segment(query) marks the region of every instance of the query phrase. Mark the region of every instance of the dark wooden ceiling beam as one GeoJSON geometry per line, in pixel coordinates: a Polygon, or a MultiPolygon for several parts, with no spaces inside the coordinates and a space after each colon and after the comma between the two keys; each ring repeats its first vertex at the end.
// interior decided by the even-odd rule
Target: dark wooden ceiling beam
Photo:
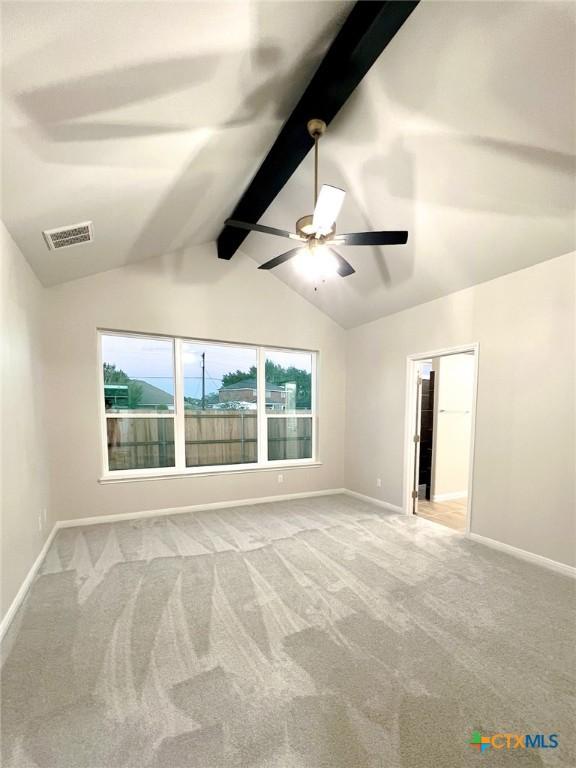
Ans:
{"type": "MultiPolygon", "coordinates": [[[[313,141],[305,128],[310,118],[321,118],[328,125],[418,4],[419,0],[383,1],[362,0],[356,3],[330,47],[303,95],[284,125],[269,152],[230,216],[235,219],[256,224],[313,146],[313,141]]],[[[247,231],[225,226],[217,239],[218,257],[224,259],[230,259],[248,235],[247,231]]]]}

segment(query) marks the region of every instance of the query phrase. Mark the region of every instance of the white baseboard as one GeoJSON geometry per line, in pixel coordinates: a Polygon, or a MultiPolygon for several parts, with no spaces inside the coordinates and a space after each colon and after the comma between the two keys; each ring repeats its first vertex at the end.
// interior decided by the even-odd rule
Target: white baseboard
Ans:
{"type": "Polygon", "coordinates": [[[436,494],[432,496],[432,502],[439,502],[467,498],[467,491],[460,491],[458,492],[453,492],[441,494],[436,494]]]}
{"type": "Polygon", "coordinates": [[[571,566],[513,546],[475,533],[470,532],[466,536],[474,541],[524,560],[544,567],[548,569],[576,579],[576,567],[571,566]]]}
{"type": "Polygon", "coordinates": [[[59,527],[57,522],[53,527],[45,541],[40,552],[35,560],[7,611],[0,623],[0,641],[2,640],[18,609],[23,602],[30,587],[46,555],[59,527]]]}
{"type": "Polygon", "coordinates": [[[403,508],[385,501],[380,500],[373,497],[350,490],[346,489],[343,492],[347,495],[378,506],[394,513],[403,514],[404,512],[403,508]]]}
{"type": "Polygon", "coordinates": [[[259,497],[237,500],[216,502],[179,507],[149,510],[137,512],[131,512],[60,521],[57,523],[58,528],[63,528],[114,522],[132,519],[139,519],[177,514],[212,510],[243,506],[249,506],[266,503],[288,500],[342,494],[346,493],[345,488],[333,489],[286,494],[264,497],[259,497]]]}

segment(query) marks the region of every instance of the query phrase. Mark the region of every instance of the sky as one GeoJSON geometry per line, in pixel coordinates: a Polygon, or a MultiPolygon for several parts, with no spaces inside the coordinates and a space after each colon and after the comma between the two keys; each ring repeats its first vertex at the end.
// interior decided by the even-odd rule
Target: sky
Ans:
{"type": "MultiPolygon", "coordinates": [[[[126,337],[111,335],[102,335],[102,360],[107,363],[114,364],[131,378],[144,380],[174,395],[173,364],[173,348],[171,339],[155,339],[139,337],[126,337]]],[[[251,366],[256,365],[256,352],[254,348],[210,344],[197,342],[183,342],[183,360],[185,383],[185,396],[200,398],[202,383],[201,354],[205,351],[206,395],[218,391],[224,374],[239,370],[248,372],[251,366]]],[[[275,350],[267,353],[268,357],[284,367],[294,365],[304,370],[311,371],[311,354],[275,350]]]]}

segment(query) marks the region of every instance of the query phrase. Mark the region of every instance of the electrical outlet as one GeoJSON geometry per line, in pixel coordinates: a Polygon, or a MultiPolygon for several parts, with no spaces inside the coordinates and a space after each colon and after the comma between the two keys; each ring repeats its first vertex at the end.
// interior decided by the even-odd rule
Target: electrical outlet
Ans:
{"type": "Polygon", "coordinates": [[[284,479],[283,474],[278,474],[277,479],[278,479],[278,483],[280,484],[284,482],[284,479]]]}
{"type": "Polygon", "coordinates": [[[381,478],[377,478],[376,481],[376,486],[380,488],[382,485],[382,483],[381,478]]]}

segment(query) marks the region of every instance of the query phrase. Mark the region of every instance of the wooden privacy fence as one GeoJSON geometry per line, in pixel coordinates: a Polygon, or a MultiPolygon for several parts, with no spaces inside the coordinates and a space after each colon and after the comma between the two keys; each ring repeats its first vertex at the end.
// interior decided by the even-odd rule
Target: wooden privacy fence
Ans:
{"type": "Polygon", "coordinates": [[[268,459],[273,460],[312,458],[312,416],[293,418],[277,418],[271,417],[267,419],[268,445],[268,459]]]}
{"type": "Polygon", "coordinates": [[[174,421],[170,418],[130,418],[107,418],[108,453],[110,470],[120,470],[167,467],[175,466],[174,437],[174,421]]]}
{"type": "MultiPolygon", "coordinates": [[[[185,413],[185,442],[186,466],[213,466],[256,462],[258,457],[257,446],[257,417],[255,412],[231,411],[197,411],[185,413]]],[[[108,444],[110,470],[174,466],[174,424],[172,419],[131,419],[108,419],[108,444]]],[[[270,460],[308,458],[312,456],[312,418],[272,418],[267,419],[268,437],[268,456],[270,460]]]]}
{"type": "Polygon", "coordinates": [[[246,463],[257,462],[257,418],[254,412],[233,411],[223,412],[199,411],[185,414],[185,445],[187,466],[201,466],[246,463]]]}

